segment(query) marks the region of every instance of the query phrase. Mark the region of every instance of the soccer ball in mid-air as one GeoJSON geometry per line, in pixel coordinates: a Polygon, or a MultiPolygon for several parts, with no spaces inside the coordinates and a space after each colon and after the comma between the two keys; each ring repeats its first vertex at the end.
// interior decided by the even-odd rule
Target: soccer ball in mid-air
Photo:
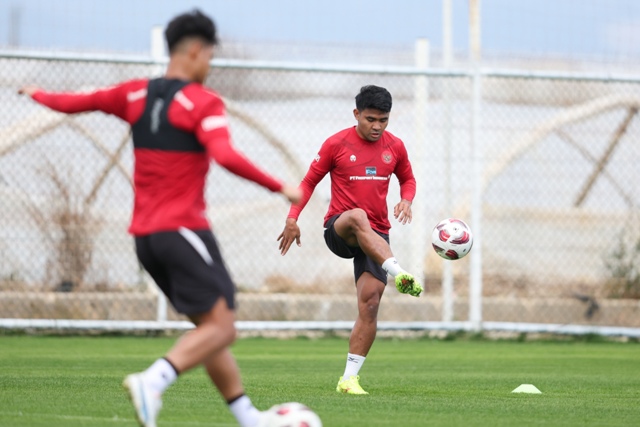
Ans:
{"type": "Polygon", "coordinates": [[[261,425],[263,427],[322,427],[322,423],[318,415],[305,405],[297,402],[288,402],[271,407],[266,413],[265,419],[261,425]]]}
{"type": "Polygon", "coordinates": [[[438,255],[445,259],[451,260],[455,260],[465,257],[470,251],[473,244],[473,235],[466,223],[459,219],[453,218],[448,218],[438,223],[434,228],[432,234],[432,244],[434,249],[438,255]]]}

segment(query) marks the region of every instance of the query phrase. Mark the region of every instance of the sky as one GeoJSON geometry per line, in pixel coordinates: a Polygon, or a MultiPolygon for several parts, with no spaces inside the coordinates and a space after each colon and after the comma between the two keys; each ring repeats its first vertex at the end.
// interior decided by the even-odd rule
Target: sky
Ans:
{"type": "MultiPolygon", "coordinates": [[[[0,48],[19,47],[42,49],[113,51],[127,53],[145,53],[149,51],[149,29],[155,25],[163,26],[176,14],[197,6],[215,19],[222,40],[245,43],[272,43],[361,45],[373,48],[377,46],[412,46],[417,38],[428,38],[435,51],[442,48],[442,0],[194,0],[190,2],[165,0],[0,0],[0,48]]],[[[498,54],[572,56],[606,60],[640,62],[640,0],[479,0],[481,11],[481,43],[483,52],[498,54]]],[[[453,11],[453,47],[456,52],[468,52],[468,0],[451,0],[453,11]]]]}

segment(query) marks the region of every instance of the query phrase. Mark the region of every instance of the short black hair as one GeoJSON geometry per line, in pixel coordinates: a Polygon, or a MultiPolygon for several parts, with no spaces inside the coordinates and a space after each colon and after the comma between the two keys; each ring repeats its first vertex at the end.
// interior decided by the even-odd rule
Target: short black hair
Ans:
{"type": "Polygon", "coordinates": [[[359,94],[355,98],[357,111],[363,111],[366,109],[376,109],[383,112],[390,112],[392,107],[392,97],[388,90],[382,87],[371,85],[361,87],[359,94]]]}
{"type": "Polygon", "coordinates": [[[172,53],[179,42],[188,37],[197,37],[209,44],[213,45],[217,44],[216,29],[215,25],[211,18],[204,14],[199,9],[195,9],[189,12],[179,15],[172,19],[167,26],[164,32],[170,54],[172,53]]]}

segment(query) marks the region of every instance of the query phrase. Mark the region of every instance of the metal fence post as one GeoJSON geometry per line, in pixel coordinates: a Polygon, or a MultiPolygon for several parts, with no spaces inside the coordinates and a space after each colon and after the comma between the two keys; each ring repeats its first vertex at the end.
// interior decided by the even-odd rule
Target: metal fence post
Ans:
{"type": "Polygon", "coordinates": [[[482,75],[480,69],[476,65],[472,78],[471,133],[471,141],[473,180],[471,211],[471,228],[474,235],[474,246],[471,258],[471,265],[469,289],[469,319],[473,330],[478,331],[482,329],[482,215],[483,168],[484,164],[483,151],[483,143],[480,129],[482,106],[482,75]]]}
{"type": "MultiPolygon", "coordinates": [[[[414,230],[411,245],[409,268],[416,271],[422,281],[424,277],[426,250],[428,239],[425,224],[427,205],[423,191],[421,187],[429,178],[426,168],[422,167],[414,168],[416,175],[418,193],[412,205],[412,210],[417,221],[413,221],[412,226],[414,230]]],[[[422,165],[426,164],[428,138],[427,113],[429,98],[429,77],[425,75],[417,75],[415,79],[415,139],[414,143],[417,149],[414,150],[412,161],[414,165],[422,165]]],[[[415,45],[415,63],[417,69],[426,71],[429,66],[430,45],[428,39],[417,39],[415,45]]]]}

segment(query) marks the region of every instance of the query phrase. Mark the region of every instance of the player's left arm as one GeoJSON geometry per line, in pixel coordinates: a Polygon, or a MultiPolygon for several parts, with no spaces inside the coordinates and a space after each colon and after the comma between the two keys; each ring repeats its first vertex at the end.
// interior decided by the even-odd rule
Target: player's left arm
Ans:
{"type": "Polygon", "coordinates": [[[254,164],[233,146],[228,125],[228,120],[224,106],[221,100],[216,97],[210,99],[203,105],[202,110],[198,115],[195,131],[196,137],[204,146],[210,158],[230,172],[240,177],[254,182],[274,192],[281,192],[289,199],[287,191],[291,190],[279,180],[273,177],[254,164]]]}
{"type": "Polygon", "coordinates": [[[408,156],[406,149],[402,143],[398,153],[398,161],[394,170],[394,174],[397,176],[400,186],[401,201],[394,206],[394,217],[403,225],[411,222],[412,218],[412,202],[416,193],[416,182],[408,156]]]}

